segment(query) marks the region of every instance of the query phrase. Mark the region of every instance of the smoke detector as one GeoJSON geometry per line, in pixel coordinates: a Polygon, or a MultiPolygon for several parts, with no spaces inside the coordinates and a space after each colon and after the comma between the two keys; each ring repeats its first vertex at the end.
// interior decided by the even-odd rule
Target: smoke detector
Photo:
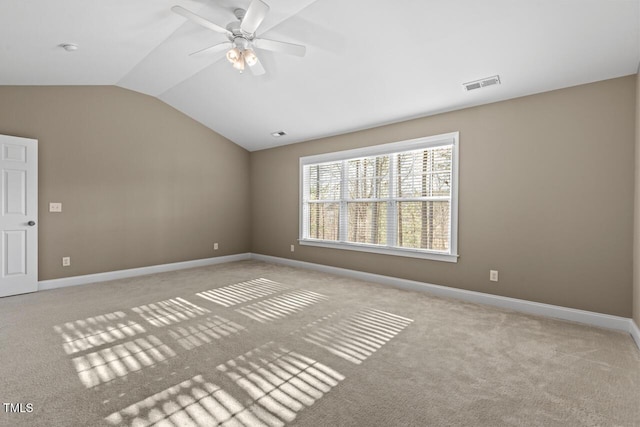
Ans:
{"type": "Polygon", "coordinates": [[[499,75],[493,76],[474,81],[462,84],[466,90],[466,91],[470,91],[490,86],[502,84],[501,83],[499,75]]]}
{"type": "Polygon", "coordinates": [[[271,133],[272,136],[275,137],[280,137],[286,135],[286,132],[282,131],[279,131],[271,133]]]}

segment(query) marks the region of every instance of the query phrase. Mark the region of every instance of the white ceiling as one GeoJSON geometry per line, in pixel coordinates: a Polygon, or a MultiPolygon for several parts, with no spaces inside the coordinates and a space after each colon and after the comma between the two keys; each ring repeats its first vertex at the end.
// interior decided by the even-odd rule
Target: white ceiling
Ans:
{"type": "Polygon", "coordinates": [[[303,58],[263,51],[257,52],[268,73],[259,77],[235,71],[221,53],[202,57],[187,54],[225,40],[225,36],[202,28],[169,11],[176,3],[223,26],[234,20],[233,8],[248,6],[250,0],[1,0],[0,5],[0,85],[116,85],[155,96],[250,151],[322,137],[461,108],[636,73],[640,57],[640,0],[398,0],[394,1],[348,0],[265,0],[272,8],[258,31],[258,36],[307,45],[307,55],[303,58]],[[502,85],[465,93],[462,83],[497,74],[502,78],[502,85]],[[78,43],[80,50],[68,53],[58,46],[63,43],[78,43]],[[275,139],[270,132],[285,130],[289,135],[275,139]]]}

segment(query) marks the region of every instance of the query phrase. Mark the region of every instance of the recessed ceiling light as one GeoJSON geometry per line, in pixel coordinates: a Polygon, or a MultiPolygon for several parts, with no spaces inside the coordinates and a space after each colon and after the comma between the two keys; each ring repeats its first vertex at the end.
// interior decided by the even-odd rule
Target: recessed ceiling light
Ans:
{"type": "Polygon", "coordinates": [[[286,135],[286,132],[282,131],[279,131],[271,133],[272,136],[275,137],[280,137],[286,135]]]}
{"type": "Polygon", "coordinates": [[[64,48],[65,50],[70,52],[78,50],[78,45],[74,44],[66,43],[65,44],[61,44],[60,47],[64,48]]]}

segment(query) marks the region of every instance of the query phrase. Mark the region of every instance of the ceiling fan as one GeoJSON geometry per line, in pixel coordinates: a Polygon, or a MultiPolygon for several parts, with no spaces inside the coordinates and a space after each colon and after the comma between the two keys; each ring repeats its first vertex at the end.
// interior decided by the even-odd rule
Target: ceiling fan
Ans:
{"type": "Polygon", "coordinates": [[[254,48],[304,57],[306,50],[306,46],[256,37],[256,31],[265,18],[269,10],[269,6],[261,0],[253,0],[246,10],[239,8],[235,9],[234,13],[238,21],[233,21],[224,28],[180,6],[174,6],[170,9],[176,13],[203,27],[226,35],[229,40],[192,53],[190,55],[219,52],[227,50],[226,57],[236,70],[243,72],[246,64],[254,75],[263,75],[265,71],[253,49],[254,48]]]}

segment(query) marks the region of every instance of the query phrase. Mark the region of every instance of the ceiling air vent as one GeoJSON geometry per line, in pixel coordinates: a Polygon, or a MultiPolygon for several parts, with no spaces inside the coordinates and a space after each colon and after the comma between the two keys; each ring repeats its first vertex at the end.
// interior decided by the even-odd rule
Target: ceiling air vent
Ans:
{"type": "Polygon", "coordinates": [[[498,75],[489,77],[474,81],[462,84],[467,91],[475,90],[489,86],[500,84],[500,79],[498,75]]]}
{"type": "Polygon", "coordinates": [[[270,134],[274,137],[278,137],[285,136],[286,134],[286,132],[282,131],[276,131],[278,132],[274,132],[270,134]]]}

